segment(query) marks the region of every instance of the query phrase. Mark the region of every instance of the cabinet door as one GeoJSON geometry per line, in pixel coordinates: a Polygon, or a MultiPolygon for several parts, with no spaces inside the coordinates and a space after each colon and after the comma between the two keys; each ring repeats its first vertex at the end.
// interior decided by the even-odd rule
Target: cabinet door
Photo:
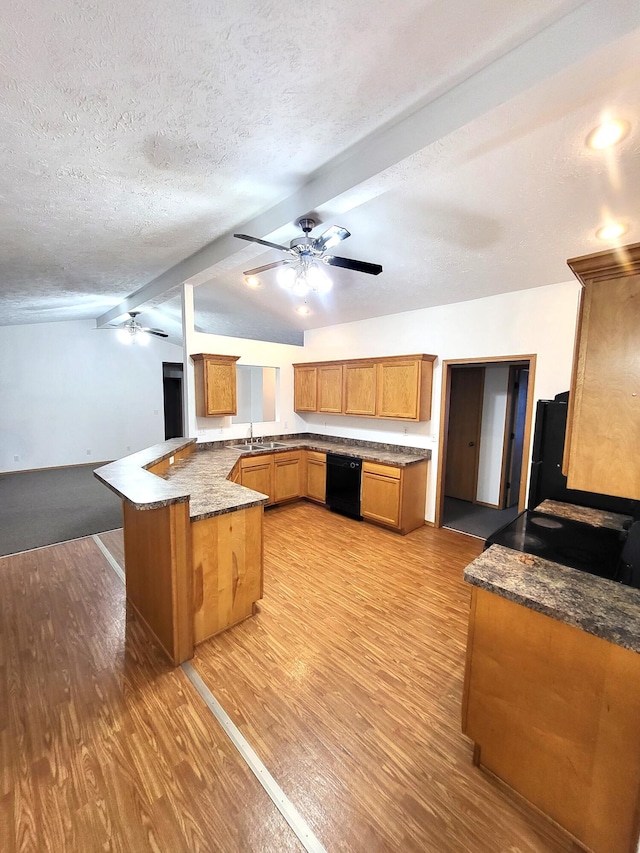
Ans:
{"type": "Polygon", "coordinates": [[[278,502],[300,497],[301,493],[301,452],[293,452],[281,453],[275,455],[274,475],[274,502],[278,502]]]}
{"type": "Polygon", "coordinates": [[[306,497],[322,503],[326,503],[326,454],[313,451],[307,451],[306,474],[306,497]]]}
{"type": "Polygon", "coordinates": [[[640,466],[636,463],[640,442],[640,274],[587,282],[583,295],[577,344],[577,360],[570,398],[571,412],[567,451],[567,488],[636,499],[640,499],[640,466]]]}
{"type": "Polygon", "coordinates": [[[236,397],[236,362],[239,357],[231,356],[219,356],[208,354],[194,354],[190,357],[194,360],[196,408],[198,417],[219,417],[227,415],[233,415],[237,414],[236,397]]]}
{"type": "Polygon", "coordinates": [[[295,411],[308,411],[313,412],[317,411],[317,367],[294,366],[294,407],[295,411]]]}
{"type": "Polygon", "coordinates": [[[421,363],[416,360],[398,362],[382,363],[378,364],[377,391],[377,416],[386,418],[418,420],[419,415],[420,385],[421,363]]]}
{"type": "Polygon", "coordinates": [[[343,366],[340,364],[322,366],[318,368],[318,411],[328,413],[342,413],[343,385],[343,366]]]}
{"type": "Polygon", "coordinates": [[[344,414],[375,416],[376,402],[376,363],[370,363],[344,364],[344,414]]]}
{"type": "Polygon", "coordinates": [[[273,459],[269,456],[263,456],[256,459],[242,460],[241,465],[242,477],[241,481],[242,485],[269,496],[268,504],[273,503],[273,459]]]}
{"type": "Polygon", "coordinates": [[[397,528],[400,528],[400,510],[401,472],[399,468],[363,462],[362,479],[361,514],[365,517],[383,524],[397,528]]]}

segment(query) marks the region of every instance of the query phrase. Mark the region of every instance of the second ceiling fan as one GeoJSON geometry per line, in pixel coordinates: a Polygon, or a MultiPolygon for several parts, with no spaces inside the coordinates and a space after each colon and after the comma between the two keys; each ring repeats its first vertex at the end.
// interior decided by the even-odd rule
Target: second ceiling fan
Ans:
{"type": "Polygon", "coordinates": [[[282,251],[291,256],[287,259],[273,262],[244,272],[244,276],[254,276],[271,269],[279,267],[288,267],[281,282],[284,287],[302,295],[311,290],[321,293],[329,290],[332,283],[323,275],[320,265],[324,264],[374,275],[382,273],[382,265],[326,254],[326,251],[351,235],[347,229],[335,225],[331,226],[318,237],[314,238],[309,235],[318,223],[312,217],[302,217],[296,221],[296,225],[301,228],[304,236],[293,239],[288,247],[248,235],[235,233],[235,237],[282,251]]]}

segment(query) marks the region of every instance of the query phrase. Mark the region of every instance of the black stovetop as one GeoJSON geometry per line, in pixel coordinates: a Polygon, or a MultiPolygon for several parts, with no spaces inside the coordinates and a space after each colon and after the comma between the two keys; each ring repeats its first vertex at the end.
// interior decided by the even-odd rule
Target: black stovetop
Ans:
{"type": "Polygon", "coordinates": [[[532,554],[554,562],[612,580],[618,580],[619,559],[623,541],[621,532],[530,510],[525,510],[513,520],[489,536],[485,543],[485,549],[496,543],[515,550],[532,554]]]}

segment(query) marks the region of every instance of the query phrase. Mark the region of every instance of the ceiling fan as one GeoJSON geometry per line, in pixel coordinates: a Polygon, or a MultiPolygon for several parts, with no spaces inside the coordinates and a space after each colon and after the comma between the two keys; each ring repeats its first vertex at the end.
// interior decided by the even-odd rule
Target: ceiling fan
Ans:
{"type": "Polygon", "coordinates": [[[119,339],[125,343],[135,343],[136,341],[145,342],[149,339],[145,336],[150,335],[163,338],[167,338],[169,334],[162,330],[143,326],[135,319],[140,313],[139,311],[129,312],[129,319],[116,326],[110,326],[105,328],[114,328],[117,330],[119,339]]]}
{"type": "Polygon", "coordinates": [[[244,234],[234,234],[235,237],[282,251],[291,256],[289,259],[277,261],[243,272],[244,276],[253,276],[277,267],[285,267],[281,281],[282,286],[299,295],[305,295],[310,289],[320,293],[327,292],[331,287],[331,282],[323,273],[320,265],[324,264],[375,275],[382,273],[382,265],[326,254],[326,251],[350,236],[350,232],[343,227],[332,225],[317,238],[310,237],[310,233],[318,223],[309,216],[298,219],[295,224],[303,231],[303,236],[291,240],[289,247],[244,234]]]}

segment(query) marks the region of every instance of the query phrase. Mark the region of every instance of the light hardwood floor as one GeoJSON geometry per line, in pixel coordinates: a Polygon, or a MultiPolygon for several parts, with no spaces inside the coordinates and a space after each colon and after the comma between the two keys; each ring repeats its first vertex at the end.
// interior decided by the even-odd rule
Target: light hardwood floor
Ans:
{"type": "MultiPolygon", "coordinates": [[[[320,507],[301,503],[269,510],[265,518],[265,595],[256,617],[199,646],[193,664],[328,851],[386,851],[552,853],[576,849],[553,826],[472,766],[472,747],[459,731],[469,593],[461,569],[480,551],[481,542],[452,531],[422,528],[405,537],[337,516],[320,507]]],[[[0,846],[3,851],[199,851],[284,853],[301,847],[181,671],[167,666],[132,615],[124,616],[124,588],[91,538],[0,559],[0,846]]],[[[102,534],[100,538],[121,562],[121,533],[102,534]]]]}

